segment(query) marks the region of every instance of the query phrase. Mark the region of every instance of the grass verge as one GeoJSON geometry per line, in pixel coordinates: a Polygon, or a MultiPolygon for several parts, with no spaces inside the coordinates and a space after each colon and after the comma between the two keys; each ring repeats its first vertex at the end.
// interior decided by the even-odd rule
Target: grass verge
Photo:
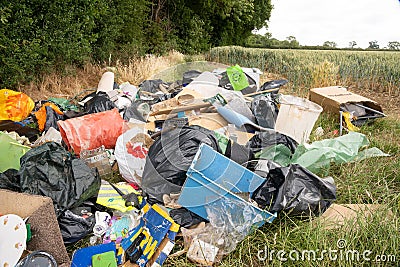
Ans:
{"type": "MultiPolygon", "coordinates": [[[[370,147],[375,146],[392,156],[388,157],[370,158],[362,161],[331,166],[328,174],[334,178],[337,188],[337,204],[381,204],[380,208],[367,218],[359,217],[355,220],[346,222],[343,226],[330,230],[325,229],[323,224],[316,222],[311,218],[292,218],[282,212],[272,224],[266,224],[239,243],[235,251],[224,257],[222,261],[218,266],[396,266],[400,260],[399,248],[400,244],[399,226],[400,184],[400,176],[397,172],[400,168],[400,121],[392,117],[378,120],[369,125],[362,127],[361,132],[366,135],[370,141],[370,147]]],[[[322,114],[315,125],[323,127],[326,133],[319,139],[334,138],[333,130],[338,130],[339,126],[335,117],[328,114],[322,114]]],[[[165,266],[196,266],[183,255],[175,258],[168,258],[165,266]]]]}

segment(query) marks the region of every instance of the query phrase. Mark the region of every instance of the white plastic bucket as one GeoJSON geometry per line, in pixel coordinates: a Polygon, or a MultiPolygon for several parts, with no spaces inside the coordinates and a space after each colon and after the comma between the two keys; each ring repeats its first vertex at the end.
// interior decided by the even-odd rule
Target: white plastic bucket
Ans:
{"type": "Polygon", "coordinates": [[[286,135],[291,137],[299,143],[305,143],[309,141],[309,137],[315,123],[323,109],[321,106],[306,99],[288,95],[282,95],[280,99],[280,107],[275,126],[275,130],[286,135]]]}

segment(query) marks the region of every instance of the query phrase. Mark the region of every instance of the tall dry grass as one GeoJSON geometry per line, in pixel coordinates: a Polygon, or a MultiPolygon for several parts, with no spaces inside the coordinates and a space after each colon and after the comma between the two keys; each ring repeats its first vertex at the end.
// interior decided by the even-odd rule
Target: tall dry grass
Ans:
{"type": "Polygon", "coordinates": [[[132,84],[137,85],[142,81],[149,78],[154,74],[167,68],[185,61],[184,55],[176,51],[172,51],[164,56],[147,55],[147,56],[129,59],[126,64],[118,60],[113,66],[106,63],[100,64],[86,63],[83,68],[69,67],[65,69],[63,74],[54,72],[55,73],[45,74],[36,81],[26,85],[20,85],[18,89],[27,94],[36,101],[46,99],[50,97],[60,97],[69,98],[74,96],[85,90],[96,88],[99,81],[103,73],[107,71],[111,71],[115,73],[115,79],[117,83],[120,83],[128,81],[132,84]]]}

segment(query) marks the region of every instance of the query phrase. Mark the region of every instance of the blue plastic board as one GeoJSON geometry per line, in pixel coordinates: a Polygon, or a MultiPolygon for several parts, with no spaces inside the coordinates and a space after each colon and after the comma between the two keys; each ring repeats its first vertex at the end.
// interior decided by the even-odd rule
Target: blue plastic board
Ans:
{"type": "Polygon", "coordinates": [[[101,254],[110,251],[116,252],[116,247],[115,243],[111,242],[113,243],[104,244],[82,248],[75,251],[72,258],[71,267],[88,267],[92,266],[92,256],[97,254],[101,254]]]}
{"type": "MultiPolygon", "coordinates": [[[[187,173],[187,178],[185,183],[182,188],[178,203],[183,206],[202,217],[208,220],[205,206],[213,201],[214,204],[224,198],[234,198],[246,202],[249,206],[251,204],[233,193],[247,192],[251,194],[266,180],[235,162],[213,150],[210,146],[202,143],[187,173]]],[[[257,208],[262,215],[267,221],[271,222],[277,216],[266,211],[257,208]]]]}

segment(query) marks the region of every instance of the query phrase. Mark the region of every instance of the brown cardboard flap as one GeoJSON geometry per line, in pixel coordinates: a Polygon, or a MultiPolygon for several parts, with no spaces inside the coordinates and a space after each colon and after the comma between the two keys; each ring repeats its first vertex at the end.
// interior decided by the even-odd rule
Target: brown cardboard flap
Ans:
{"type": "Polygon", "coordinates": [[[224,127],[228,125],[228,123],[220,114],[216,113],[202,113],[202,114],[195,116],[193,116],[189,117],[189,125],[196,125],[201,126],[210,130],[215,130],[224,127]]]}
{"type": "Polygon", "coordinates": [[[382,113],[382,107],[378,103],[373,100],[351,92],[347,90],[347,88],[339,86],[330,86],[332,87],[314,88],[310,90],[309,99],[314,102],[322,106],[325,112],[326,111],[335,113],[339,113],[341,104],[350,103],[358,103],[378,111],[382,113]]]}
{"type": "MultiPolygon", "coordinates": [[[[314,221],[316,226],[319,222],[324,229],[334,229],[339,228],[349,221],[354,223],[358,221],[363,221],[364,223],[369,219],[376,213],[382,211],[386,211],[385,207],[381,205],[377,204],[332,204],[323,214],[314,221]]],[[[386,214],[389,218],[393,216],[393,214],[389,209],[386,214]]]]}

